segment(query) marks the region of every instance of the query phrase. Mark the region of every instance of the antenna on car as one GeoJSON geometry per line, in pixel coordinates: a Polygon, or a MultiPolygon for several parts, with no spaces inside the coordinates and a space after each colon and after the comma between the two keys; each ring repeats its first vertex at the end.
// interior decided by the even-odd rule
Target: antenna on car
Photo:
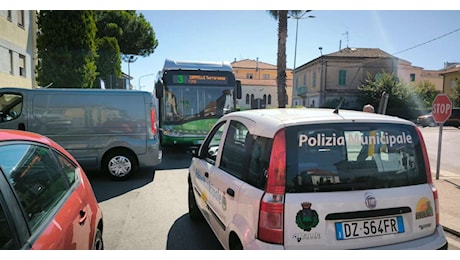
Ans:
{"type": "Polygon", "coordinates": [[[341,101],[340,102],[333,112],[333,113],[338,114],[340,108],[345,99],[345,98],[342,97],[341,101]]]}

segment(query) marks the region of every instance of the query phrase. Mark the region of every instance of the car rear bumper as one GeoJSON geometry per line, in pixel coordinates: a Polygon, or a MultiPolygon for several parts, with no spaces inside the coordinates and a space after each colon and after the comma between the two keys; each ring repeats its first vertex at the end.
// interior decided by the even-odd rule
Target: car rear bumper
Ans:
{"type": "Polygon", "coordinates": [[[418,239],[395,244],[377,247],[367,248],[365,249],[378,250],[447,250],[448,244],[442,225],[438,225],[435,231],[432,235],[418,239]]]}
{"type": "MultiPolygon", "coordinates": [[[[448,243],[442,226],[438,225],[435,231],[432,235],[418,239],[390,245],[376,247],[366,248],[362,249],[369,250],[432,250],[448,250],[448,243]]],[[[262,241],[255,239],[250,243],[245,246],[244,249],[249,250],[281,250],[285,249],[283,245],[277,245],[266,243],[262,241]]]]}

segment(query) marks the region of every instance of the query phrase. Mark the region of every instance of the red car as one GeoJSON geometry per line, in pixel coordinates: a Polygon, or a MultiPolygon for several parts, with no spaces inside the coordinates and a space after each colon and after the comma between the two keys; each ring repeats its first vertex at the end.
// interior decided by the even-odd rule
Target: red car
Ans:
{"type": "Polygon", "coordinates": [[[0,250],[13,249],[40,249],[44,250],[53,249],[59,250],[68,249],[103,249],[103,220],[102,213],[92,189],[91,185],[83,170],[74,158],[59,145],[50,139],[41,135],[24,131],[0,129],[0,250]]]}

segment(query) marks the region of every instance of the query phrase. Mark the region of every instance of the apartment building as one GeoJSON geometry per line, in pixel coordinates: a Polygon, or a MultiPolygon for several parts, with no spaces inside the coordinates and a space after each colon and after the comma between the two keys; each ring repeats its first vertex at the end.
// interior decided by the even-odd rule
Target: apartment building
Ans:
{"type": "Polygon", "coordinates": [[[362,104],[357,104],[356,99],[358,92],[358,87],[364,83],[368,74],[375,76],[381,73],[387,73],[397,75],[400,81],[410,84],[416,84],[422,81],[428,80],[433,83],[438,90],[442,90],[442,80],[441,71],[427,71],[420,67],[414,66],[409,62],[389,54],[377,48],[353,48],[347,47],[335,52],[323,55],[296,68],[295,73],[296,77],[293,88],[293,96],[297,96],[301,98],[301,102],[293,105],[302,105],[308,107],[322,107],[337,104],[343,97],[345,100],[341,107],[352,109],[361,109],[362,104]]]}
{"type": "Polygon", "coordinates": [[[36,22],[37,16],[35,10],[0,10],[0,87],[10,87],[33,88],[37,87],[34,71],[36,62],[36,43],[37,27],[36,22]]]}
{"type": "MultiPolygon", "coordinates": [[[[236,79],[240,80],[242,85],[242,99],[238,101],[237,106],[242,110],[248,109],[269,108],[273,108],[278,107],[277,80],[277,66],[256,60],[247,59],[232,62],[231,65],[234,71],[236,79]]],[[[292,99],[292,69],[287,68],[286,71],[287,76],[286,83],[286,92],[288,96],[288,104],[285,106],[290,108],[292,99]]]]}
{"type": "Polygon", "coordinates": [[[459,87],[460,82],[460,63],[450,66],[445,68],[441,73],[443,77],[443,87],[442,92],[448,95],[451,99],[458,98],[460,95],[459,91],[458,93],[457,90],[458,85],[459,87]]]}

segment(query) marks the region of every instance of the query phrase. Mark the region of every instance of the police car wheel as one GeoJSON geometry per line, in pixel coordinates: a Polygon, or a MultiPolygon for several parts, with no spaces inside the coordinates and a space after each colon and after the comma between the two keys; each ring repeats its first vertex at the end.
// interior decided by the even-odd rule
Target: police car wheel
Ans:
{"type": "Polygon", "coordinates": [[[192,185],[191,184],[189,180],[188,191],[188,209],[190,218],[194,221],[201,221],[203,218],[203,216],[197,205],[192,185]]]}

